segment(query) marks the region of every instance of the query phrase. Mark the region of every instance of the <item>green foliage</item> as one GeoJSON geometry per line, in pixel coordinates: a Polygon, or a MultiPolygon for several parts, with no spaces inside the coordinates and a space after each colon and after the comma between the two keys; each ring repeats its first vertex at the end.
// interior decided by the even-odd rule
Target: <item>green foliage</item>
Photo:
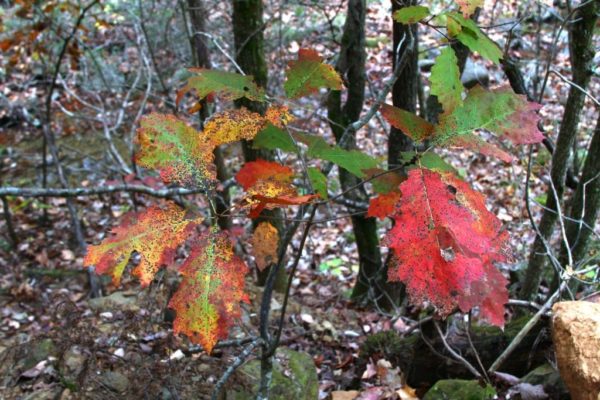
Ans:
{"type": "Polygon", "coordinates": [[[468,18],[464,18],[461,14],[453,12],[445,14],[449,34],[453,36],[472,51],[479,53],[483,57],[497,64],[498,64],[503,55],[499,46],[483,33],[474,21],[468,18]]]}
{"type": "Polygon", "coordinates": [[[288,152],[296,152],[296,147],[292,138],[289,134],[281,129],[269,124],[266,128],[259,132],[253,141],[254,148],[261,148],[271,150],[279,149],[288,152]]]}
{"type": "Polygon", "coordinates": [[[422,20],[430,15],[430,11],[428,7],[422,6],[407,6],[409,7],[404,7],[394,13],[393,17],[396,22],[403,24],[414,24],[422,20]]]}
{"type": "Polygon", "coordinates": [[[435,63],[431,71],[431,75],[430,79],[431,85],[431,94],[435,95],[443,108],[444,112],[448,113],[462,105],[463,101],[462,96],[463,90],[463,86],[461,82],[461,76],[458,64],[458,60],[453,49],[448,46],[443,48],[439,56],[436,58],[435,63]]]}
{"type": "Polygon", "coordinates": [[[307,171],[308,177],[312,186],[317,194],[324,200],[328,199],[327,184],[327,177],[317,168],[313,167],[309,167],[307,171]]]}

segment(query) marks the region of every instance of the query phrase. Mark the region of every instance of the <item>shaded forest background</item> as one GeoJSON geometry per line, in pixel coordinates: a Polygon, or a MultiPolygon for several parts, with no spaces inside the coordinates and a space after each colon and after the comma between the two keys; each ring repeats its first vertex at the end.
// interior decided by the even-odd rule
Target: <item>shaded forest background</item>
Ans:
{"type": "MultiPolygon", "coordinates": [[[[270,93],[281,95],[287,66],[301,47],[315,49],[342,73],[348,92],[327,92],[288,103],[296,119],[294,129],[320,135],[333,145],[342,137],[339,127],[353,123],[377,101],[398,60],[407,62],[386,101],[435,122],[441,110],[435,96],[430,95],[429,74],[444,38],[434,26],[393,24],[392,12],[413,3],[382,1],[214,1],[208,0],[52,1],[0,0],[0,195],[3,219],[0,223],[0,329],[1,389],[5,398],[207,398],[258,324],[258,308],[267,274],[253,270],[247,279],[251,299],[230,341],[210,354],[171,332],[172,313],[165,307],[179,280],[174,268],[166,269],[150,287],[141,291],[136,280],[127,276],[119,287],[82,266],[86,245],[100,241],[125,213],[170,199],[187,208],[208,208],[195,190],[163,185],[156,175],[137,166],[133,158],[139,118],[151,112],[177,112],[198,128],[213,112],[229,106],[223,102],[198,102],[188,95],[176,106],[176,94],[190,74],[186,68],[201,67],[251,74],[270,93]],[[365,32],[351,42],[353,28],[365,32]],[[348,16],[360,22],[348,25],[348,16]]],[[[518,160],[511,164],[466,151],[434,150],[477,190],[486,195],[488,208],[502,221],[510,236],[512,261],[499,267],[511,281],[506,330],[468,325],[459,314],[442,324],[446,336],[438,335],[431,308],[410,305],[401,286],[385,283],[388,253],[378,240],[392,225],[365,216],[371,194],[367,187],[319,207],[294,277],[280,346],[298,352],[283,357],[283,364],[298,356],[302,371],[316,365],[316,382],[302,382],[307,387],[318,387],[318,398],[326,398],[334,391],[364,391],[371,387],[383,388],[379,398],[391,398],[399,387],[414,388],[420,397],[440,378],[473,378],[472,372],[454,359],[441,337],[445,337],[475,365],[481,356],[484,373],[533,316],[539,320],[500,370],[520,378],[540,366],[556,368],[548,326],[548,299],[596,299],[599,285],[600,138],[597,5],[593,2],[489,1],[471,17],[505,52],[500,66],[492,64],[458,43],[453,45],[461,64],[464,86],[507,87],[542,104],[540,127],[546,138],[543,144],[512,149],[518,160]],[[477,351],[464,338],[471,329],[477,351]]],[[[400,152],[413,150],[412,142],[377,113],[345,147],[356,147],[384,161],[391,168],[404,162],[400,152]]],[[[235,144],[217,149],[215,156],[221,188],[218,206],[224,212],[243,192],[233,177],[245,161],[267,157],[292,164],[296,161],[278,152],[266,152],[235,144]]],[[[253,267],[252,224],[240,214],[218,219],[236,241],[236,251],[253,267]]],[[[329,189],[333,195],[360,183],[357,179],[337,169],[329,189]]],[[[293,223],[293,209],[268,213],[282,233],[293,223]]],[[[500,395],[519,394],[513,381],[492,378],[500,395]]],[[[255,383],[233,375],[227,396],[255,383]]],[[[567,398],[563,387],[544,385],[550,398],[567,398]]],[[[284,295],[277,292],[270,305],[273,312],[281,311],[284,295]]],[[[235,105],[264,113],[259,104],[239,99],[235,105]]],[[[300,231],[291,239],[290,254],[300,247],[300,231]]],[[[285,288],[285,273],[275,283],[276,292],[285,288]]],[[[443,10],[454,2],[427,2],[443,10]]]]}

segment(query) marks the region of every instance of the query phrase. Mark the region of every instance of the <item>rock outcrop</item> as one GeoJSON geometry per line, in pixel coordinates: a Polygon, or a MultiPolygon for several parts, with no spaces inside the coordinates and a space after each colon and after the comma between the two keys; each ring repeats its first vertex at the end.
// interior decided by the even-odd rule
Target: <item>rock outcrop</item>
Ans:
{"type": "Polygon", "coordinates": [[[556,303],[553,308],[552,329],[553,340],[555,345],[557,361],[560,373],[571,394],[573,400],[600,400],[600,304],[582,301],[569,301],[556,303]]]}

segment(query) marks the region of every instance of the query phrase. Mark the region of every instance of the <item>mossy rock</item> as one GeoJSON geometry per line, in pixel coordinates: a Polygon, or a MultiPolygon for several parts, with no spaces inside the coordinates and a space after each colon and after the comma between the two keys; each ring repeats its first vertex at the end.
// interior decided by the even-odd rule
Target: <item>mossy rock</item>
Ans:
{"type": "Polygon", "coordinates": [[[566,400],[571,399],[567,388],[560,376],[559,372],[549,364],[545,363],[531,371],[521,379],[522,382],[534,385],[542,385],[545,392],[549,394],[553,399],[566,400]]]}
{"type": "MultiPolygon", "coordinates": [[[[308,354],[283,348],[277,351],[276,359],[274,363],[272,384],[270,394],[270,400],[289,400],[293,399],[304,400],[313,400],[318,398],[318,378],[314,362],[308,354]]],[[[260,360],[252,360],[241,367],[236,373],[233,386],[227,390],[226,400],[243,400],[255,398],[260,380],[260,360]]]]}
{"type": "Polygon", "coordinates": [[[449,400],[453,399],[470,400],[486,400],[491,399],[497,394],[494,388],[490,386],[482,387],[478,381],[468,380],[440,380],[424,395],[423,400],[449,400]]]}

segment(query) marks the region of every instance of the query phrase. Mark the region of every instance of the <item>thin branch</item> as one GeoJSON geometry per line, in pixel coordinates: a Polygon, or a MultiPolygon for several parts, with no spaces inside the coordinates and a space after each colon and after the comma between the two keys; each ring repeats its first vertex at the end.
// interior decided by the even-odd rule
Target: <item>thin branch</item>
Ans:
{"type": "Polygon", "coordinates": [[[33,197],[52,197],[69,198],[83,196],[89,196],[101,194],[122,192],[141,193],[160,198],[168,198],[177,195],[190,195],[204,193],[205,189],[189,189],[180,187],[164,189],[152,189],[151,187],[139,185],[107,185],[107,186],[84,188],[30,188],[8,187],[0,187],[0,196],[33,197]]]}
{"type": "Polygon", "coordinates": [[[492,374],[497,371],[500,366],[505,362],[512,353],[519,345],[544,314],[549,310],[565,288],[569,286],[566,280],[563,281],[558,289],[546,302],[530,320],[523,327],[504,351],[494,362],[488,370],[488,374],[492,374]]]}
{"type": "Polygon", "coordinates": [[[436,329],[446,349],[455,359],[461,363],[478,379],[482,377],[480,373],[474,368],[472,364],[459,354],[449,345],[440,327],[438,322],[434,318],[433,322],[436,329]]]}
{"type": "Polygon", "coordinates": [[[216,400],[220,398],[219,396],[223,387],[229,378],[235,371],[238,368],[245,362],[247,358],[251,355],[255,348],[263,344],[263,340],[261,338],[257,338],[246,347],[234,360],[234,361],[227,369],[215,385],[214,389],[211,396],[211,400],[216,400]]]}

